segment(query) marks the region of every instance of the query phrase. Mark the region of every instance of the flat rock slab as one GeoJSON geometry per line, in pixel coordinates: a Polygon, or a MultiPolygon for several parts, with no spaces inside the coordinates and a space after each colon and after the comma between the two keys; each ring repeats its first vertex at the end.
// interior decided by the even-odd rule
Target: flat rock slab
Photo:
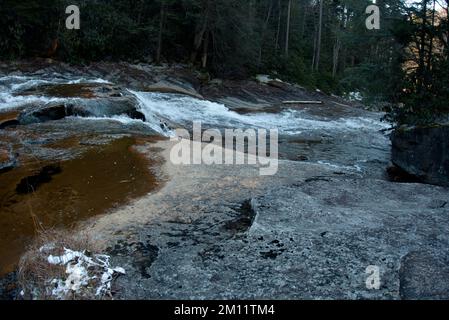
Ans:
{"type": "Polygon", "coordinates": [[[316,177],[292,185],[277,188],[251,200],[250,205],[239,208],[211,208],[210,218],[199,219],[191,224],[159,224],[146,227],[152,231],[140,245],[146,247],[153,245],[160,247],[148,265],[127,266],[133,280],[122,278],[119,282],[122,297],[196,299],[412,299],[449,298],[449,221],[449,190],[439,187],[416,184],[397,184],[380,180],[322,177],[316,177]],[[380,289],[368,289],[368,266],[379,268],[380,289]]]}
{"type": "Polygon", "coordinates": [[[296,238],[302,245],[291,248],[294,255],[289,262],[296,260],[298,267],[304,271],[302,288],[313,293],[312,298],[402,298],[406,299],[449,298],[449,284],[447,259],[448,255],[449,208],[446,207],[449,195],[446,189],[417,184],[395,184],[379,180],[359,179],[325,179],[308,180],[302,185],[282,188],[255,200],[254,205],[257,216],[249,232],[252,237],[262,236],[279,239],[296,238]],[[365,272],[368,266],[379,266],[381,286],[379,290],[367,290],[366,283],[368,276],[365,272]],[[299,256],[303,257],[303,261],[297,260],[299,256]]]}

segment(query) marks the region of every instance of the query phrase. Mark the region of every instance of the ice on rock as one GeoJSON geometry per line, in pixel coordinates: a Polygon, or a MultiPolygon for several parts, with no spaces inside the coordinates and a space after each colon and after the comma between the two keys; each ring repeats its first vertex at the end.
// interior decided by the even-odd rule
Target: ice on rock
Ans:
{"type": "Polygon", "coordinates": [[[50,294],[57,299],[64,299],[69,294],[80,294],[89,287],[95,289],[95,295],[100,297],[110,295],[111,285],[115,275],[127,273],[122,267],[110,268],[110,257],[106,255],[94,255],[90,257],[86,255],[86,251],[81,252],[64,248],[64,254],[60,256],[49,255],[47,259],[48,263],[54,265],[66,266],[66,271],[67,277],[64,279],[54,279],[50,282],[54,287],[50,294]]]}

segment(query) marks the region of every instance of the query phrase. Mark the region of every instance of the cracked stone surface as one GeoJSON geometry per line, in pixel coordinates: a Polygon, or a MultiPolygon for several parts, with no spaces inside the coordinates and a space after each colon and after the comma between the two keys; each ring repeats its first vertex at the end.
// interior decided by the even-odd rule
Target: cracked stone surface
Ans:
{"type": "MultiPolygon", "coordinates": [[[[362,178],[350,174],[338,175],[324,167],[286,161],[281,163],[280,172],[269,180],[248,174],[246,183],[235,184],[233,179],[225,179],[234,169],[207,166],[210,175],[198,176],[195,167],[177,169],[184,174],[175,177],[152,200],[146,199],[146,206],[155,216],[149,221],[138,224],[130,223],[115,236],[122,238],[122,246],[129,249],[142,247],[141,253],[114,255],[114,262],[125,267],[127,275],[118,279],[116,286],[117,298],[160,299],[414,299],[449,298],[448,262],[449,252],[449,210],[446,206],[449,194],[445,188],[420,184],[399,184],[381,180],[362,178]],[[368,266],[378,266],[380,271],[380,290],[373,290],[366,287],[368,266]],[[153,202],[166,204],[165,210],[151,206],[153,202]],[[210,195],[219,184],[221,193],[210,195]],[[193,196],[200,194],[201,189],[209,197],[193,196]],[[142,258],[146,251],[148,259],[142,258]]],[[[133,213],[141,212],[135,207],[133,213]]]]}

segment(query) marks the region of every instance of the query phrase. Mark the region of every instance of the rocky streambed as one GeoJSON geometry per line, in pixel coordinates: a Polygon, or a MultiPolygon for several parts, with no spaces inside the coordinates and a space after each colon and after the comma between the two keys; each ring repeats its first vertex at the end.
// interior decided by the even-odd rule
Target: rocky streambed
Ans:
{"type": "Polygon", "coordinates": [[[337,299],[342,298],[402,299],[448,298],[448,192],[445,188],[420,184],[390,182],[386,173],[390,160],[389,126],[379,120],[383,114],[369,111],[354,103],[279,81],[264,82],[211,79],[185,66],[159,66],[99,63],[82,68],[49,61],[34,61],[0,66],[0,190],[1,266],[4,274],[11,269],[34,235],[33,214],[47,228],[62,228],[86,232],[127,272],[114,283],[115,299],[261,298],[266,299],[337,299]],[[260,176],[258,165],[173,165],[169,159],[173,142],[168,139],[174,128],[191,128],[192,121],[201,121],[204,128],[278,128],[279,134],[280,168],[275,176],[260,176]],[[379,271],[380,286],[373,288],[368,282],[372,267],[379,271]],[[288,100],[320,100],[316,105],[284,104],[288,100]]]}

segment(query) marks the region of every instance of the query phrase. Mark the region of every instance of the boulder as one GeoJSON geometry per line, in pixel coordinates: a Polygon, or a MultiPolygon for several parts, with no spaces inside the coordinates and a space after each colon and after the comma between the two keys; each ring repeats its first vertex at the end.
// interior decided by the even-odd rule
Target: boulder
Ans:
{"type": "Polygon", "coordinates": [[[407,173],[426,183],[444,186],[449,186],[449,125],[436,125],[425,127],[402,127],[394,131],[391,136],[392,144],[392,163],[407,173]]]}
{"type": "Polygon", "coordinates": [[[127,116],[133,119],[135,119],[140,120],[145,122],[146,120],[146,119],[145,115],[141,112],[135,109],[134,110],[130,110],[127,112],[126,113],[127,116]]]}
{"type": "Polygon", "coordinates": [[[19,115],[18,120],[21,124],[27,124],[43,122],[55,120],[59,120],[64,118],[67,116],[72,115],[72,108],[64,103],[50,103],[46,105],[41,107],[32,107],[25,110],[19,115]]]}
{"type": "Polygon", "coordinates": [[[18,123],[25,125],[34,123],[38,123],[63,119],[70,116],[87,117],[109,117],[119,115],[126,115],[135,119],[146,120],[143,114],[137,110],[137,104],[133,96],[127,96],[79,100],[76,103],[72,102],[60,103],[62,102],[55,102],[49,103],[43,106],[34,106],[27,108],[21,112],[17,119],[18,123]]]}
{"type": "Polygon", "coordinates": [[[199,99],[204,99],[204,97],[195,90],[189,83],[185,83],[180,81],[168,80],[162,80],[152,85],[145,87],[145,91],[151,92],[172,93],[186,95],[199,99]]]}
{"type": "Polygon", "coordinates": [[[75,105],[73,105],[72,111],[73,115],[78,116],[87,117],[85,116],[102,117],[108,117],[118,115],[122,115],[126,114],[128,115],[135,114],[137,106],[137,104],[133,96],[123,96],[125,97],[106,98],[85,100],[79,102],[75,105]]]}

